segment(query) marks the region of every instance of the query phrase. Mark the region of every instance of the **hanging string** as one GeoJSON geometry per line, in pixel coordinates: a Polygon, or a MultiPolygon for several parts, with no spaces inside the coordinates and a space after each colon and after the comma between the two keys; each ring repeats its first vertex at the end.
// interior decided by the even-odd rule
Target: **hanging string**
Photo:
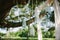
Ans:
{"type": "Polygon", "coordinates": [[[37,3],[38,3],[37,0],[36,1],[36,8],[38,6],[37,3]]]}
{"type": "Polygon", "coordinates": [[[30,4],[30,0],[28,2],[28,4],[30,4]]]}
{"type": "Polygon", "coordinates": [[[13,3],[14,5],[16,2],[16,0],[14,0],[13,3]]]}
{"type": "Polygon", "coordinates": [[[32,16],[34,12],[33,9],[34,11],[33,5],[34,7],[33,2],[33,0],[32,1],[32,16]]]}
{"type": "Polygon", "coordinates": [[[27,1],[29,2],[25,5],[23,9],[24,9],[29,6],[30,2],[30,0],[27,1]]]}
{"type": "Polygon", "coordinates": [[[18,0],[16,0],[16,3],[18,9],[19,7],[18,0]]]}
{"type": "MultiPolygon", "coordinates": [[[[24,16],[23,19],[22,26],[25,28],[26,27],[26,23],[25,18],[24,16]]],[[[30,2],[30,0],[28,0],[28,4],[27,2],[23,9],[24,10],[29,6],[30,2]]]]}
{"type": "MultiPolygon", "coordinates": [[[[18,11],[19,7],[18,0],[15,0],[15,3],[18,11]]],[[[20,19],[19,15],[18,17],[19,22],[21,21],[19,19],[20,19]]],[[[20,16],[20,13],[19,14],[20,16]]]]}
{"type": "Polygon", "coordinates": [[[14,4],[18,7],[16,8],[19,8],[18,0],[14,0],[13,3],[14,4]]]}

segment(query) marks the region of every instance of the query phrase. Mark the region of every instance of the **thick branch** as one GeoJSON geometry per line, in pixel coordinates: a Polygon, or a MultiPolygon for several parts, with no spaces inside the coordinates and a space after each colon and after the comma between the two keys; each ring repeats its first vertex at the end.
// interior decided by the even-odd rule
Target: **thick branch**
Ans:
{"type": "MultiPolygon", "coordinates": [[[[1,25],[0,27],[2,28],[2,25],[3,27],[8,27],[9,28],[9,27],[19,27],[22,26],[22,22],[14,23],[13,22],[7,22],[6,20],[5,23],[2,23],[0,24],[1,25]],[[6,22],[7,22],[7,23],[6,22]]],[[[29,20],[26,21],[26,24],[29,25],[31,23],[35,21],[35,17],[32,18],[29,20]]]]}

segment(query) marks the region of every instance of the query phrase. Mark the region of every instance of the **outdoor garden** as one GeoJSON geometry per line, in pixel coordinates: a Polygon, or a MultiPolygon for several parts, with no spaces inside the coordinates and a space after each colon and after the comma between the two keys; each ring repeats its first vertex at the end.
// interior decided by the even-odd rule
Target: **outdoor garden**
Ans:
{"type": "MultiPolygon", "coordinates": [[[[5,16],[3,17],[6,17],[1,19],[0,17],[1,20],[0,21],[0,40],[41,40],[39,39],[46,40],[55,40],[56,36],[55,35],[55,23],[54,10],[53,1],[49,0],[51,1],[45,0],[26,0],[28,1],[24,0],[26,1],[22,0],[20,2],[20,3],[16,1],[13,2],[17,5],[15,5],[12,7],[11,8],[9,12],[7,12],[9,13],[5,15],[4,13],[5,16]]],[[[2,12],[1,11],[1,13],[2,13],[2,12]]],[[[1,15],[1,17],[2,17],[2,16],[1,15]]]]}

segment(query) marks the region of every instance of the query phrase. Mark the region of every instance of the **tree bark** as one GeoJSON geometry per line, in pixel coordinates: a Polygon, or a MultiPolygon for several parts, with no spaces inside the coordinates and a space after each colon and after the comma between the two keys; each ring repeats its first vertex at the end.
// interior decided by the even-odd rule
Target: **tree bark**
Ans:
{"type": "Polygon", "coordinates": [[[55,30],[56,34],[55,32],[56,36],[56,40],[60,40],[60,8],[59,4],[57,0],[54,0],[54,6],[55,18],[55,27],[56,25],[55,30]]]}
{"type": "Polygon", "coordinates": [[[21,4],[23,4],[24,5],[27,0],[0,0],[0,20],[3,20],[8,14],[8,13],[13,6],[16,5],[18,4],[16,3],[21,4]]]}
{"type": "Polygon", "coordinates": [[[41,9],[40,11],[38,7],[36,7],[35,10],[35,19],[37,26],[37,30],[38,36],[38,40],[42,40],[42,36],[41,27],[40,23],[41,24],[39,16],[41,9]]]}

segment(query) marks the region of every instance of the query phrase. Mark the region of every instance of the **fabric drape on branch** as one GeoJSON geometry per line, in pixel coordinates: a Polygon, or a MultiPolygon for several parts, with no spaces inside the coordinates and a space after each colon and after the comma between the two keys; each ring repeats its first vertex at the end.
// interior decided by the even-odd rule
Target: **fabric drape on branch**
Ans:
{"type": "MultiPolygon", "coordinates": [[[[16,1],[18,2],[18,4],[25,4],[25,2],[27,2],[27,0],[14,0],[14,1],[13,0],[6,0],[6,1],[5,0],[0,0],[0,4],[1,6],[0,6],[0,26],[2,27],[3,26],[3,27],[17,27],[17,26],[21,26],[21,22],[18,23],[8,22],[4,18],[8,15],[8,13],[10,11],[11,7],[13,7],[14,5],[16,5],[16,1]],[[22,3],[22,2],[24,2],[22,3]],[[15,1],[15,2],[14,2],[15,1]],[[15,26],[14,26],[15,25],[15,26]]],[[[33,18],[27,21],[26,21],[27,24],[33,23],[32,22],[34,22],[35,17],[33,17],[33,18]]],[[[48,3],[47,4],[50,4],[52,0],[49,0],[49,1],[47,0],[48,3]]],[[[38,0],[38,1],[43,1],[43,0],[38,0]]],[[[35,0],[34,1],[35,1],[35,0]]],[[[44,4],[43,5],[44,5],[44,4]]]]}

